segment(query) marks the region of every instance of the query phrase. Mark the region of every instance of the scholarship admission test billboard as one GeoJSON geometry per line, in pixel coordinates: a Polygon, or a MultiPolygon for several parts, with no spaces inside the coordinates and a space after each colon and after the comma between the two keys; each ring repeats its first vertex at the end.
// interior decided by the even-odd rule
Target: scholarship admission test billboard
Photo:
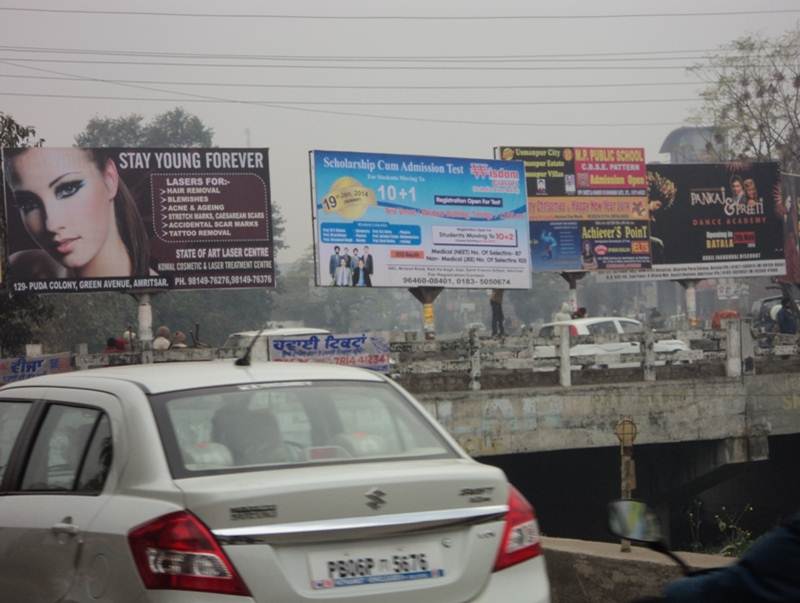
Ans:
{"type": "Polygon", "coordinates": [[[318,286],[363,287],[400,287],[435,286],[454,288],[494,288],[525,289],[531,286],[527,204],[523,163],[511,161],[328,151],[312,151],[310,155],[312,182],[312,206],[316,252],[316,281],[318,286]]]}
{"type": "Polygon", "coordinates": [[[619,271],[646,268],[651,264],[645,159],[642,148],[580,147],[522,147],[504,146],[495,148],[495,155],[506,160],[523,160],[525,167],[529,207],[531,250],[534,272],[595,271],[619,271]]]}
{"type": "Polygon", "coordinates": [[[4,191],[8,271],[4,278],[11,292],[72,292],[261,287],[274,287],[268,160],[267,149],[184,148],[154,149],[31,148],[27,149],[3,149],[0,188],[4,191]]]}

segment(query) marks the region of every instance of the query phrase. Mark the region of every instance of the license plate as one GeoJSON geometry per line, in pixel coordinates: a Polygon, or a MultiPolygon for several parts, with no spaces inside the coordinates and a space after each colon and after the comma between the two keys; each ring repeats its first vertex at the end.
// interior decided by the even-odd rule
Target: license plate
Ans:
{"type": "Polygon", "coordinates": [[[445,575],[440,553],[435,547],[413,545],[406,547],[355,547],[351,550],[336,550],[328,552],[318,552],[309,554],[309,561],[312,589],[325,589],[373,584],[381,584],[438,578],[445,575]]]}

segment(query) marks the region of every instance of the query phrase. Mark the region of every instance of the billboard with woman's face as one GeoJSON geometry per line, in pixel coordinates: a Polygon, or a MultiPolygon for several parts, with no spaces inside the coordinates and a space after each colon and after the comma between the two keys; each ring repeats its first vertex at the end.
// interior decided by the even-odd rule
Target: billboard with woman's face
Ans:
{"type": "Polygon", "coordinates": [[[27,148],[3,150],[0,186],[4,189],[7,260],[4,283],[13,293],[264,287],[274,286],[267,149],[121,149],[27,148]]]}

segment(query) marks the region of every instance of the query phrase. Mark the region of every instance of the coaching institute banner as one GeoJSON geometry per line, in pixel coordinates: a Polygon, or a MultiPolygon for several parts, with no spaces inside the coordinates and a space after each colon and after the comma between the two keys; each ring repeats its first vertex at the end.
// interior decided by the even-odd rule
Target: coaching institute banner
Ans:
{"type": "Polygon", "coordinates": [[[525,165],[530,222],[530,234],[533,271],[540,272],[628,270],[651,266],[650,245],[648,229],[644,151],[639,148],[529,147],[504,147],[495,148],[495,155],[505,160],[522,159],[525,165]]]}
{"type": "Polygon", "coordinates": [[[69,292],[261,287],[274,286],[273,251],[271,232],[268,156],[267,149],[113,149],[37,148],[33,149],[3,149],[2,184],[4,190],[7,251],[6,285],[12,292],[69,292]]]}
{"type": "Polygon", "coordinates": [[[758,276],[776,276],[785,274],[784,237],[796,238],[791,215],[794,210],[782,202],[779,164],[770,162],[760,163],[735,162],[712,164],[650,164],[647,169],[653,257],[653,270],[604,275],[604,280],[648,280],[693,279],[758,276]]]}
{"type": "Polygon", "coordinates": [[[313,151],[311,155],[312,193],[316,251],[317,285],[347,287],[397,287],[438,286],[456,288],[499,288],[522,289],[531,287],[527,207],[522,163],[490,160],[322,151],[313,151]]]}

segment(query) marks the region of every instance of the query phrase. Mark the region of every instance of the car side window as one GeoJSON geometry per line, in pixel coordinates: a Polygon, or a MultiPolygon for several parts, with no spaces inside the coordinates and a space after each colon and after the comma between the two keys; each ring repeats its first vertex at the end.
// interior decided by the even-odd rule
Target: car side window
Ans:
{"type": "Polygon", "coordinates": [[[640,323],[626,320],[624,321],[620,320],[620,324],[624,333],[629,334],[636,334],[642,332],[642,326],[640,323]]]}
{"type": "Polygon", "coordinates": [[[37,434],[22,478],[21,491],[73,491],[87,451],[96,424],[101,415],[99,409],[94,409],[53,404],[49,408],[37,434]]]}
{"type": "Polygon", "coordinates": [[[545,326],[547,327],[542,327],[539,332],[539,337],[545,338],[552,337],[554,333],[554,327],[552,326],[545,326]]]}
{"type": "Polygon", "coordinates": [[[76,491],[89,493],[102,491],[104,485],[110,469],[113,456],[113,450],[110,421],[106,414],[101,414],[87,451],[75,489],[76,491]]]}
{"type": "Polygon", "coordinates": [[[0,402],[0,481],[2,481],[13,447],[20,432],[26,416],[31,406],[30,402],[6,401],[0,402]]]}
{"type": "Polygon", "coordinates": [[[604,321],[587,325],[587,329],[591,335],[602,335],[619,334],[613,321],[604,321]]]}

